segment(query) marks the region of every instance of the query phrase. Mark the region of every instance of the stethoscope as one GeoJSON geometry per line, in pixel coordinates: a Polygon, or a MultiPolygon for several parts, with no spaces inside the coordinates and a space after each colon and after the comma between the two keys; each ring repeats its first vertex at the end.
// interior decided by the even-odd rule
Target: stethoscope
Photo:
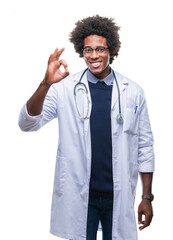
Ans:
{"type": "MultiPolygon", "coordinates": [[[[74,96],[76,108],[80,119],[88,119],[90,118],[89,113],[89,103],[88,90],[86,86],[82,81],[82,79],[84,75],[88,69],[88,68],[84,70],[78,82],[74,87],[74,96]],[[81,90],[85,92],[86,93],[87,101],[87,108],[86,115],[82,116],[78,107],[76,96],[77,94],[77,88],[79,92],[79,90],[81,90]]],[[[113,70],[113,75],[116,83],[118,94],[118,100],[119,112],[116,118],[118,123],[121,124],[123,123],[123,118],[121,113],[121,109],[120,94],[119,86],[115,75],[115,73],[113,70]]]]}

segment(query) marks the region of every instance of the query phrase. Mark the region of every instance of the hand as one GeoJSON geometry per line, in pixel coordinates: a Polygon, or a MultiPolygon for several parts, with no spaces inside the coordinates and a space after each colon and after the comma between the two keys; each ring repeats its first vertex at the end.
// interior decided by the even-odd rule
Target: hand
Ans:
{"type": "Polygon", "coordinates": [[[59,60],[59,59],[61,55],[64,50],[64,48],[63,48],[59,50],[57,49],[55,49],[54,53],[50,55],[48,62],[48,65],[44,80],[43,79],[43,83],[47,83],[45,84],[50,85],[52,84],[60,81],[64,78],[69,75],[69,72],[67,64],[64,60],[59,60]],[[63,72],[59,69],[61,65],[64,67],[65,71],[63,72]]]}
{"type": "Polygon", "coordinates": [[[143,226],[140,226],[139,229],[142,230],[150,225],[151,222],[153,217],[153,212],[152,205],[150,201],[151,200],[145,199],[143,199],[138,208],[138,224],[143,226]],[[142,220],[142,216],[144,215],[145,216],[145,220],[142,220]]]}

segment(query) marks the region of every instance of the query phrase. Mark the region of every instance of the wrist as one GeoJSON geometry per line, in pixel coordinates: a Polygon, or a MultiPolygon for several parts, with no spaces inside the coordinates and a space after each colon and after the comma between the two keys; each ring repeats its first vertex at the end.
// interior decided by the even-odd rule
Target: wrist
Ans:
{"type": "Polygon", "coordinates": [[[151,203],[154,199],[154,195],[152,194],[143,194],[142,196],[142,200],[149,200],[151,203]]]}
{"type": "Polygon", "coordinates": [[[44,78],[40,84],[40,86],[42,86],[46,88],[48,88],[52,85],[49,83],[48,84],[45,78],[44,78]]]}

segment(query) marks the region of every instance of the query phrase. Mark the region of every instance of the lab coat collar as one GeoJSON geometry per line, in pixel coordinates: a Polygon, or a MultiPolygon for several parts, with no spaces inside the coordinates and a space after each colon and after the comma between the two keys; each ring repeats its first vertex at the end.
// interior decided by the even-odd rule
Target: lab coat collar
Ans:
{"type": "MultiPolygon", "coordinates": [[[[114,70],[116,78],[119,86],[120,92],[120,96],[127,86],[129,82],[128,83],[128,79],[119,73],[115,71],[114,70]]],[[[118,99],[118,93],[117,88],[115,80],[113,83],[112,98],[112,102],[111,106],[112,110],[113,108],[116,103],[118,99]]],[[[90,93],[89,88],[87,77],[87,72],[85,72],[84,76],[82,78],[81,82],[82,82],[86,85],[88,92],[88,96],[90,104],[91,102],[91,97],[90,93]]],[[[85,71],[80,71],[82,72],[79,72],[77,76],[74,79],[75,85],[78,81],[79,83],[79,80],[82,75],[82,73],[85,71]]]]}

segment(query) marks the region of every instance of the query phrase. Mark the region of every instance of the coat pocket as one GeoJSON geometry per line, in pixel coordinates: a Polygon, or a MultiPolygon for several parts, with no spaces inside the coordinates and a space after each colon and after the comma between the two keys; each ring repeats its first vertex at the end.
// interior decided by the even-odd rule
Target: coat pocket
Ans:
{"type": "Polygon", "coordinates": [[[56,160],[55,174],[54,181],[54,193],[60,196],[61,195],[64,193],[64,190],[66,178],[66,170],[67,162],[65,157],[60,157],[58,156],[56,160]]]}
{"type": "Polygon", "coordinates": [[[128,108],[126,109],[125,110],[124,115],[124,119],[123,130],[124,132],[129,134],[136,135],[138,134],[139,118],[138,110],[136,113],[134,110],[135,109],[128,108]]]}

